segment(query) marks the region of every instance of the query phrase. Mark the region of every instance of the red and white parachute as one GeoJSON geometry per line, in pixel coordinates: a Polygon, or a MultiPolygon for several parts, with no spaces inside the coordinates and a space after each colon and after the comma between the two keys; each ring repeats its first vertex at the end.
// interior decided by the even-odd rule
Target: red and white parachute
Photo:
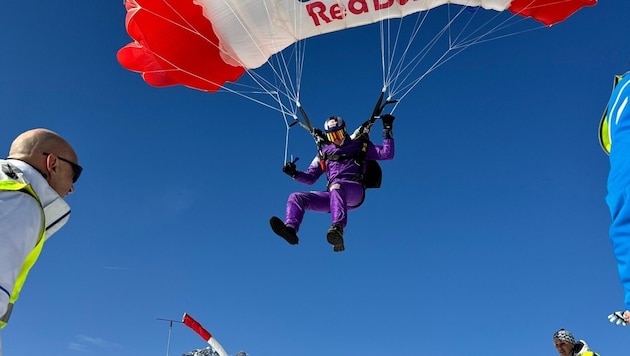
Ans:
{"type": "MultiPolygon", "coordinates": [[[[323,34],[359,26],[380,23],[382,57],[379,65],[383,71],[383,91],[388,90],[388,96],[405,95],[428,73],[465,48],[507,34],[498,32],[508,27],[507,19],[522,19],[530,17],[537,21],[528,22],[544,28],[562,21],[583,7],[595,5],[597,0],[124,0],[127,10],[126,29],[134,41],[118,51],[118,60],[127,69],[142,73],[143,80],[154,86],[182,85],[209,92],[224,89],[255,100],[251,89],[241,89],[232,83],[250,85],[273,99],[273,107],[286,114],[295,115],[299,106],[300,76],[307,58],[304,54],[304,39],[323,34]],[[426,35],[426,16],[433,11],[448,12],[447,23],[436,30],[433,39],[425,40],[421,49],[415,50],[411,44],[426,35]],[[446,48],[424,69],[419,70],[419,62],[426,59],[427,49],[438,47],[437,38],[448,36],[446,48]],[[472,25],[472,18],[484,16],[494,18],[501,12],[505,15],[495,24],[472,25]],[[460,17],[469,33],[454,35],[455,20],[460,17]],[[399,25],[409,17],[414,29],[402,31],[391,24],[392,19],[399,25]],[[409,45],[402,42],[399,36],[404,32],[409,34],[409,45]],[[268,77],[256,69],[269,64],[268,77]],[[244,73],[251,79],[243,82],[244,73]]],[[[510,33],[522,32],[519,28],[510,33]]]]}
{"type": "Polygon", "coordinates": [[[229,356],[227,353],[219,343],[206,329],[201,326],[202,325],[186,313],[185,312],[182,318],[182,322],[194,331],[211,346],[213,350],[217,352],[221,356],[229,356]]]}

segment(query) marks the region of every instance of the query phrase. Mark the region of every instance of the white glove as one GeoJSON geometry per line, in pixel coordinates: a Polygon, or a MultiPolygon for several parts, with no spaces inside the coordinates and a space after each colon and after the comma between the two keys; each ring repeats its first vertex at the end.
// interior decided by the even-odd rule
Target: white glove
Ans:
{"type": "Polygon", "coordinates": [[[608,318],[611,323],[615,323],[617,325],[626,326],[627,324],[622,312],[620,311],[616,311],[608,316],[608,318]]]}

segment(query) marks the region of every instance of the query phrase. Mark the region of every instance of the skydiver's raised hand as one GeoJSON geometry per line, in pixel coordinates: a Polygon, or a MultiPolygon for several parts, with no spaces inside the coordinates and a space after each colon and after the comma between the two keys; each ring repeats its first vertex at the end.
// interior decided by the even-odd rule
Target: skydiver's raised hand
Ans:
{"type": "Polygon", "coordinates": [[[630,320],[630,311],[625,310],[627,311],[623,312],[619,311],[613,313],[608,316],[609,321],[617,325],[626,326],[630,320]]]}
{"type": "Polygon", "coordinates": [[[383,128],[386,130],[391,130],[393,125],[393,120],[394,122],[395,118],[393,115],[389,114],[385,114],[380,116],[383,124],[383,128]]]}
{"type": "Polygon", "coordinates": [[[326,136],[323,132],[323,131],[317,128],[314,128],[312,133],[317,143],[324,143],[328,141],[326,136]]]}
{"type": "Polygon", "coordinates": [[[296,164],[293,162],[288,162],[283,166],[282,170],[283,172],[293,178],[295,178],[297,175],[298,170],[297,172],[296,164]]]}
{"type": "Polygon", "coordinates": [[[395,118],[393,115],[387,114],[381,115],[381,117],[383,125],[383,137],[387,139],[392,139],[393,137],[392,131],[393,123],[393,122],[395,118]]]}

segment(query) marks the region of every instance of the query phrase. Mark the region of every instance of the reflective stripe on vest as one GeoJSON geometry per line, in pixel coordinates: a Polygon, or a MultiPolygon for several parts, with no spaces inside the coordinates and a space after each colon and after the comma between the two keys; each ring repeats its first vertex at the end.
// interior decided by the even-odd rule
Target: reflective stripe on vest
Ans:
{"type": "Polygon", "coordinates": [[[36,245],[28,255],[23,263],[10,296],[9,302],[6,313],[0,319],[0,328],[4,328],[7,324],[15,303],[19,296],[20,291],[30,270],[35,263],[39,256],[43,247],[45,240],[45,216],[41,201],[29,183],[24,180],[20,171],[10,164],[2,164],[0,175],[0,191],[15,191],[22,192],[31,196],[36,200],[40,208],[41,216],[41,226],[40,231],[36,245]]]}

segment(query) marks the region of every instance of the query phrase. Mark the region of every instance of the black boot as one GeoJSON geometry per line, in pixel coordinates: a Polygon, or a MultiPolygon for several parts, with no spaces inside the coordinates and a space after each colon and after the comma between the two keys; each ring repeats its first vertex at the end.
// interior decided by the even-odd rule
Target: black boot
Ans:
{"type": "Polygon", "coordinates": [[[327,231],[327,241],[334,246],[333,247],[334,252],[340,252],[345,250],[343,238],[343,227],[339,224],[333,224],[331,228],[327,231]]]}
{"type": "Polygon", "coordinates": [[[286,240],[289,244],[294,245],[298,244],[299,239],[294,228],[285,225],[283,221],[279,218],[274,216],[270,218],[270,226],[274,233],[286,240]]]}

